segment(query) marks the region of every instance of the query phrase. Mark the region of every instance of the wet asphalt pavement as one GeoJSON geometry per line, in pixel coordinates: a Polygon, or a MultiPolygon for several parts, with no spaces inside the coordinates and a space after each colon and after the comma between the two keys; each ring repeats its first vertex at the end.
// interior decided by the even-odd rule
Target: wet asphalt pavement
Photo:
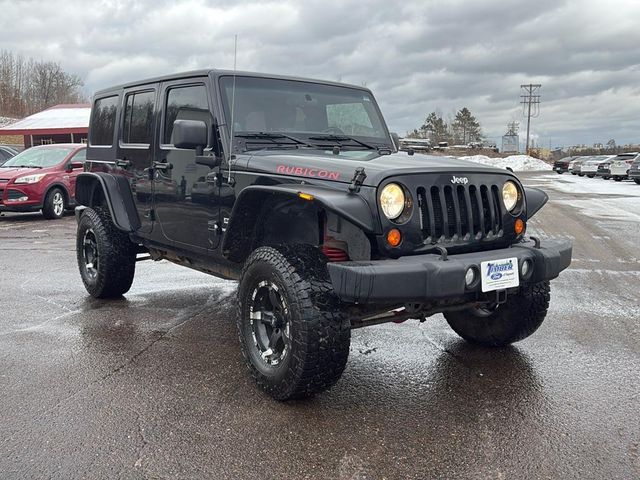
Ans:
{"type": "Polygon", "coordinates": [[[605,478],[628,479],[640,477],[640,186],[582,178],[547,173],[522,175],[526,183],[547,187],[552,200],[529,226],[541,236],[564,236],[573,239],[575,260],[569,270],[552,283],[552,302],[547,320],[534,336],[510,348],[491,350],[468,346],[452,332],[440,314],[421,324],[411,321],[354,331],[349,363],[343,377],[332,390],[305,402],[277,403],[259,391],[248,376],[239,349],[233,320],[235,285],[164,262],[140,262],[132,291],[119,301],[95,301],[86,294],[76,269],[74,245],[75,221],[71,214],[60,221],[45,221],[38,215],[4,215],[0,222],[0,478],[334,478],[351,479],[404,478],[605,478]]]}

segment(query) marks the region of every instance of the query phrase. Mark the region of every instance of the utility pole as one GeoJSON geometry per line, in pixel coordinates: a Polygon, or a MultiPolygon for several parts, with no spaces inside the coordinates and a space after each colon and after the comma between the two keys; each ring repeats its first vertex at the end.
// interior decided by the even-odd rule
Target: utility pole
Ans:
{"type": "Polygon", "coordinates": [[[535,118],[539,116],[540,110],[540,96],[539,91],[541,87],[541,84],[526,84],[521,86],[521,103],[523,106],[523,112],[527,117],[527,124],[526,147],[525,153],[529,155],[530,137],[530,122],[532,117],[535,118]]]}

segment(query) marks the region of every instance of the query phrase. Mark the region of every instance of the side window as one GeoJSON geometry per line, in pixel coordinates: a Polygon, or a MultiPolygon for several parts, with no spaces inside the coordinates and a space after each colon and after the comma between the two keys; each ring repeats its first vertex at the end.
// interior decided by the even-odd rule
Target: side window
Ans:
{"type": "Polygon", "coordinates": [[[85,162],[86,160],[86,156],[87,152],[86,148],[83,148],[83,149],[79,151],[71,158],[70,162],[85,162]]]}
{"type": "Polygon", "coordinates": [[[173,145],[173,141],[172,137],[174,121],[182,119],[189,120],[197,120],[204,121],[208,128],[209,133],[211,129],[211,116],[208,104],[206,87],[203,85],[191,85],[193,86],[177,87],[168,90],[165,107],[164,120],[163,144],[173,145]]]}
{"type": "Polygon", "coordinates": [[[127,94],[126,98],[122,139],[122,142],[128,144],[150,144],[152,136],[152,127],[153,113],[155,101],[155,91],[146,91],[127,94]]]}
{"type": "Polygon", "coordinates": [[[90,129],[90,144],[97,146],[112,146],[118,100],[118,95],[95,100],[93,107],[90,129]]]}

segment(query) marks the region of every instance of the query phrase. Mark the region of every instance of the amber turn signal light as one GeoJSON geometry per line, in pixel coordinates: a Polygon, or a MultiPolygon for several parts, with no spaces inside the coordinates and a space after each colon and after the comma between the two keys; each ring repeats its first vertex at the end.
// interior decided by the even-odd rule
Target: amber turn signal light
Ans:
{"type": "Polygon", "coordinates": [[[401,233],[398,229],[394,228],[387,233],[387,242],[390,246],[395,247],[396,247],[400,244],[402,240],[402,236],[401,233]]]}
{"type": "Polygon", "coordinates": [[[516,235],[518,235],[522,234],[525,230],[525,224],[523,220],[518,218],[519,219],[516,219],[514,228],[516,235]]]}

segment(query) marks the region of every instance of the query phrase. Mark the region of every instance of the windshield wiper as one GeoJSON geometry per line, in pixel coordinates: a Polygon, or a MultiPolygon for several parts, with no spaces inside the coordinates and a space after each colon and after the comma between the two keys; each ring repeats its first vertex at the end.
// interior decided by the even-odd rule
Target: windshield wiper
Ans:
{"type": "Polygon", "coordinates": [[[281,133],[261,132],[249,132],[243,133],[234,134],[234,137],[246,138],[263,139],[271,140],[275,144],[281,143],[276,141],[279,138],[285,138],[290,140],[294,142],[298,145],[306,146],[307,147],[316,148],[316,146],[303,140],[293,136],[286,134],[281,133]]]}
{"type": "Polygon", "coordinates": [[[331,141],[332,140],[337,142],[350,141],[354,142],[368,149],[375,150],[379,148],[369,144],[356,139],[356,138],[344,135],[325,134],[327,135],[322,135],[312,136],[308,138],[311,140],[327,140],[331,141]]]}

